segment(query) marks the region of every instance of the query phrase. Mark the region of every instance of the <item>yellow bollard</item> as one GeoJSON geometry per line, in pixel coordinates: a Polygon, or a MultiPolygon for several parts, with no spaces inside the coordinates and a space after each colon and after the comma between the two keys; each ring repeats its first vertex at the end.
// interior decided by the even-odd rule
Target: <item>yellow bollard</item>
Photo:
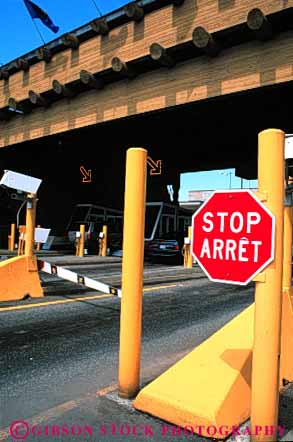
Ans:
{"type": "Polygon", "coordinates": [[[292,224],[293,220],[292,215],[292,207],[284,207],[284,245],[283,256],[284,254],[283,263],[283,280],[282,285],[283,291],[290,291],[291,286],[292,272],[292,224]]]}
{"type": "Polygon", "coordinates": [[[188,229],[188,233],[189,243],[188,247],[187,264],[187,268],[192,268],[193,260],[192,254],[191,251],[191,246],[192,230],[192,226],[189,226],[188,229]]]}
{"type": "Polygon", "coordinates": [[[14,251],[15,237],[15,224],[11,224],[10,234],[8,236],[8,250],[10,251],[14,251]]]}
{"type": "Polygon", "coordinates": [[[16,226],[15,224],[11,224],[10,242],[10,251],[14,251],[15,245],[15,238],[16,226]]]}
{"type": "Polygon", "coordinates": [[[84,257],[84,253],[85,237],[85,225],[80,225],[80,235],[79,239],[78,254],[79,257],[84,257]]]}
{"type": "Polygon", "coordinates": [[[30,194],[29,196],[28,194],[29,200],[27,203],[26,219],[25,240],[25,256],[30,257],[32,257],[34,253],[34,238],[35,230],[36,208],[36,201],[37,203],[36,195],[30,194]]]}
{"type": "Polygon", "coordinates": [[[280,371],[280,388],[281,388],[293,381],[293,358],[292,354],[293,342],[293,297],[291,296],[292,290],[291,286],[292,270],[292,227],[293,219],[291,207],[285,207],[284,214],[284,247],[283,270],[283,282],[282,286],[283,290],[282,319],[281,344],[280,371]]]}
{"type": "Polygon", "coordinates": [[[102,239],[103,238],[99,237],[98,242],[98,256],[102,256],[102,246],[103,244],[102,239]]]}
{"type": "Polygon", "coordinates": [[[183,246],[183,256],[184,260],[183,263],[185,269],[187,266],[187,246],[189,245],[185,244],[183,246]]]}
{"type": "Polygon", "coordinates": [[[188,244],[184,244],[184,267],[187,268],[192,268],[192,263],[191,244],[192,228],[190,225],[188,228],[188,236],[189,242],[188,244]]]}
{"type": "Polygon", "coordinates": [[[102,242],[102,255],[100,255],[104,257],[107,256],[107,225],[103,225],[103,229],[102,231],[103,235],[102,242]]]}
{"type": "Polygon", "coordinates": [[[140,378],[141,329],[142,319],[143,262],[144,260],[144,237],[145,215],[147,150],[140,148],[131,148],[127,151],[126,168],[125,191],[123,242],[122,287],[120,326],[119,376],[119,396],[125,398],[131,398],[135,396],[139,390],[140,378]]]}
{"type": "Polygon", "coordinates": [[[282,292],[283,235],[284,180],[284,132],[276,129],[271,129],[260,132],[258,140],[259,144],[258,151],[258,172],[259,194],[270,211],[275,215],[276,227],[275,252],[275,259],[264,271],[264,282],[256,282],[255,297],[254,340],[252,370],[251,417],[251,429],[260,428],[257,434],[252,435],[252,442],[275,442],[277,438],[279,387],[279,368],[282,292]],[[267,427],[274,427],[274,434],[268,435],[264,432],[267,427]]]}
{"type": "Polygon", "coordinates": [[[80,238],[78,237],[76,237],[75,241],[75,245],[76,251],[75,256],[79,256],[79,250],[80,238]]]}

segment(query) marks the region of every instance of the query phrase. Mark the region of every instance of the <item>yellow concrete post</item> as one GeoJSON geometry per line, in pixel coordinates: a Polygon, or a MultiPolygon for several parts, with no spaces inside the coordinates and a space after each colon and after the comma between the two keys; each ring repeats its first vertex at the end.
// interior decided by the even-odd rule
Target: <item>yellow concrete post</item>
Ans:
{"type": "Polygon", "coordinates": [[[15,224],[11,224],[10,242],[10,251],[14,251],[15,245],[15,238],[16,226],[15,224]]]}
{"type": "Polygon", "coordinates": [[[84,257],[84,253],[85,237],[85,225],[80,225],[80,236],[79,240],[78,255],[80,257],[84,257]]]}
{"type": "Polygon", "coordinates": [[[252,442],[273,442],[277,440],[279,385],[279,368],[282,292],[283,237],[284,177],[284,132],[276,129],[270,129],[260,132],[258,140],[258,173],[259,193],[269,210],[275,215],[276,227],[275,252],[275,259],[264,271],[265,275],[264,282],[256,282],[255,297],[254,342],[253,352],[252,371],[251,418],[251,428],[262,428],[257,434],[252,435],[252,442]],[[274,434],[270,435],[265,434],[265,430],[269,425],[275,429],[274,434]]]}
{"type": "Polygon", "coordinates": [[[34,239],[35,229],[36,209],[36,205],[37,201],[36,196],[37,195],[31,194],[29,196],[28,194],[29,200],[27,203],[26,218],[25,241],[25,256],[30,257],[32,257],[34,253],[34,239]]]}
{"type": "Polygon", "coordinates": [[[189,244],[184,244],[184,267],[187,268],[192,268],[192,263],[191,244],[192,228],[190,225],[188,228],[188,232],[189,244]]]}
{"type": "Polygon", "coordinates": [[[188,233],[189,243],[188,247],[187,264],[187,268],[192,268],[192,262],[193,260],[191,250],[191,246],[192,230],[192,226],[189,226],[188,229],[188,233]]]}
{"type": "MultiPolygon", "coordinates": [[[[41,243],[38,242],[36,246],[36,250],[39,251],[41,250],[41,243]]],[[[37,225],[38,228],[42,227],[40,226],[42,225],[37,225]]]]}
{"type": "Polygon", "coordinates": [[[141,329],[142,319],[143,264],[144,258],[144,239],[146,188],[146,177],[147,151],[142,148],[131,148],[127,151],[126,168],[125,191],[123,242],[122,287],[120,326],[119,376],[119,396],[125,398],[131,398],[135,396],[139,390],[140,378],[141,329]]]}
{"type": "Polygon", "coordinates": [[[187,257],[188,247],[187,249],[188,245],[186,244],[184,244],[183,247],[183,254],[184,261],[183,263],[185,269],[187,266],[187,257]]]}
{"type": "Polygon", "coordinates": [[[283,280],[282,285],[283,291],[290,291],[291,286],[292,272],[292,224],[293,220],[292,215],[292,207],[284,207],[284,239],[283,262],[283,280]]]}
{"type": "Polygon", "coordinates": [[[103,234],[102,243],[102,255],[103,257],[107,256],[107,225],[103,225],[103,231],[102,229],[103,234]]]}
{"type": "Polygon", "coordinates": [[[281,341],[280,373],[280,388],[284,387],[288,382],[293,381],[293,358],[292,354],[293,342],[293,297],[291,296],[292,290],[291,286],[292,270],[292,227],[293,219],[291,207],[285,207],[284,214],[284,247],[283,270],[283,280],[282,287],[283,291],[282,318],[281,341]]]}
{"type": "Polygon", "coordinates": [[[103,241],[102,243],[102,238],[99,237],[98,242],[98,256],[102,256],[102,247],[103,241]]]}

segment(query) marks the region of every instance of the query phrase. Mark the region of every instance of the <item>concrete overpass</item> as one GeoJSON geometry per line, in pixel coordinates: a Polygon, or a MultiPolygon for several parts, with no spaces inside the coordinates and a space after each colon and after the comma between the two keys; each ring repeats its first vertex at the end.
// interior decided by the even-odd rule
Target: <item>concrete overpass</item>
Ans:
{"type": "Polygon", "coordinates": [[[257,135],[260,130],[270,127],[280,128],[288,132],[292,132],[291,107],[293,68],[293,0],[140,0],[81,27],[21,57],[2,67],[0,73],[0,158],[1,170],[9,168],[45,179],[40,193],[39,222],[63,229],[74,202],[93,202],[121,208],[123,200],[125,150],[132,146],[145,146],[153,160],[163,160],[162,174],[148,178],[148,199],[165,199],[165,184],[171,184],[179,191],[180,173],[218,168],[235,167],[238,175],[250,179],[256,177],[257,155],[257,135]],[[92,183],[81,183],[80,165],[92,170],[92,183]]]}

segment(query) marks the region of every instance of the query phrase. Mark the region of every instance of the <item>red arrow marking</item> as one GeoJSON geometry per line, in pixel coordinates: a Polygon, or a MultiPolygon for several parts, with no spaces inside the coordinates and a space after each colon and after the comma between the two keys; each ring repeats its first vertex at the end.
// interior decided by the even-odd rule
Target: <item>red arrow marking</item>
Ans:
{"type": "Polygon", "coordinates": [[[153,158],[147,157],[147,164],[151,167],[150,174],[151,175],[161,175],[162,169],[162,160],[153,161],[155,160],[151,159],[153,158]]]}
{"type": "Polygon", "coordinates": [[[92,182],[92,172],[91,170],[87,170],[83,167],[85,166],[81,166],[80,168],[80,172],[81,172],[83,176],[82,181],[84,183],[88,183],[92,182]]]}

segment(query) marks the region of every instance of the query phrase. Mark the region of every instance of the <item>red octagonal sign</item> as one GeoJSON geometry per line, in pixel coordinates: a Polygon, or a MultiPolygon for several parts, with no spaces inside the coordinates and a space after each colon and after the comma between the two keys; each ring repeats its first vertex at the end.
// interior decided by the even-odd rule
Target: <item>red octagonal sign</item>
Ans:
{"type": "Polygon", "coordinates": [[[245,285],[249,282],[274,259],[275,225],[274,215],[248,190],[235,191],[215,191],[193,216],[192,221],[192,254],[210,279],[214,281],[236,284],[245,285]]]}

